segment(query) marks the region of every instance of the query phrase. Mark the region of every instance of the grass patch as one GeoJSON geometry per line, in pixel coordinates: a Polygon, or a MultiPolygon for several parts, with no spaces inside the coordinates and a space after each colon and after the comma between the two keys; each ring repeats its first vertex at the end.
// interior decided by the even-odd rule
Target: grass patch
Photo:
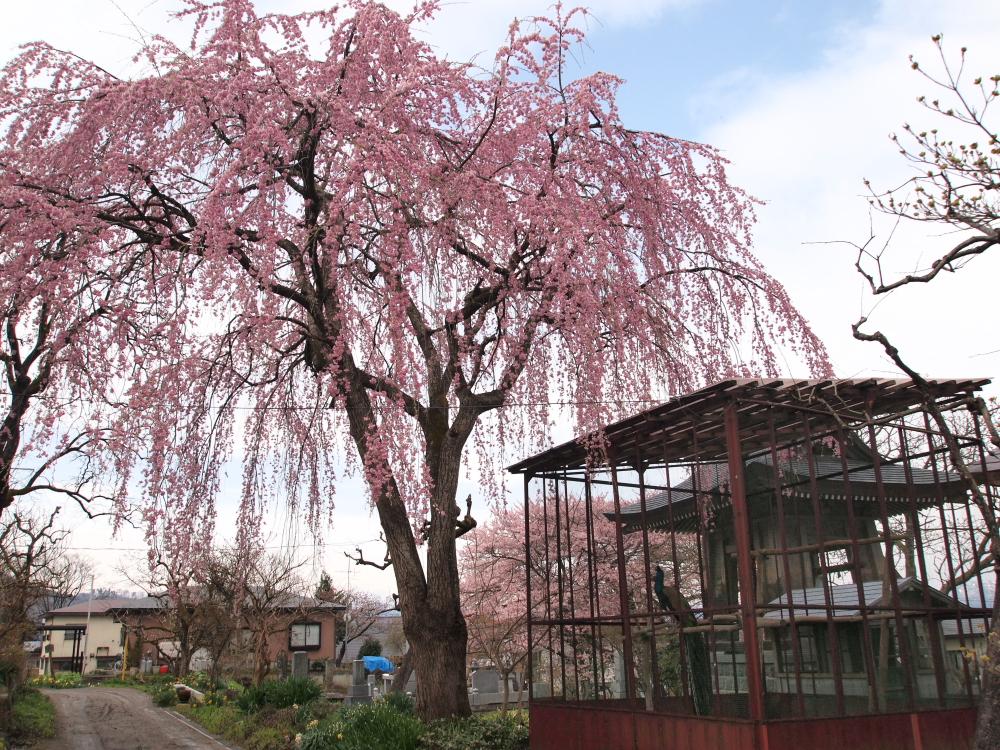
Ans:
{"type": "Polygon", "coordinates": [[[422,737],[420,747],[424,750],[527,750],[529,738],[527,712],[523,711],[478,713],[463,719],[445,719],[431,723],[422,737]]]}
{"type": "Polygon", "coordinates": [[[64,688],[77,688],[83,686],[82,676],[78,673],[72,672],[60,672],[53,676],[45,675],[34,677],[28,680],[27,684],[32,687],[40,687],[61,689],[64,688]]]}
{"type": "Polygon", "coordinates": [[[19,690],[16,695],[12,706],[10,731],[13,738],[21,742],[31,742],[35,740],[54,737],[56,733],[55,716],[55,710],[50,700],[36,689],[27,687],[19,690]]]}
{"type": "Polygon", "coordinates": [[[245,710],[239,703],[223,699],[218,703],[195,705],[179,705],[176,710],[215,734],[246,750],[453,750],[528,750],[528,722],[526,710],[479,714],[463,719],[442,720],[425,725],[414,715],[412,701],[397,697],[349,707],[339,707],[321,698],[283,707],[267,704],[255,710],[256,701],[246,703],[252,708],[245,710]]]}
{"type": "Polygon", "coordinates": [[[318,698],[321,692],[321,687],[309,677],[279,681],[270,680],[249,688],[237,699],[239,706],[247,713],[258,711],[267,706],[278,708],[303,705],[318,698]]]}
{"type": "MultiPolygon", "coordinates": [[[[335,742],[326,746],[338,750],[368,750],[372,748],[390,748],[401,750],[417,750],[425,726],[412,714],[402,712],[381,700],[372,703],[349,707],[341,710],[329,724],[329,734],[334,736],[335,742]]],[[[305,745],[308,734],[302,736],[305,745]]],[[[323,746],[317,745],[316,750],[323,746]]]]}
{"type": "Polygon", "coordinates": [[[233,732],[236,736],[230,737],[231,730],[245,718],[244,713],[234,706],[199,706],[194,708],[188,707],[178,707],[178,710],[195,719],[209,732],[234,739],[242,739],[243,732],[233,732]]]}

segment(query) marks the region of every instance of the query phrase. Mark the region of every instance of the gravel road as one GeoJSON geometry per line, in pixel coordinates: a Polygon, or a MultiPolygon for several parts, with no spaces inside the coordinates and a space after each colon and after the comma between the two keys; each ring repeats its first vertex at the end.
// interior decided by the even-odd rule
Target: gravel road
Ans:
{"type": "Polygon", "coordinates": [[[54,702],[57,718],[57,738],[35,746],[35,750],[230,750],[229,746],[211,736],[173,711],[156,707],[148,694],[129,688],[89,688],[49,690],[42,691],[54,702]]]}

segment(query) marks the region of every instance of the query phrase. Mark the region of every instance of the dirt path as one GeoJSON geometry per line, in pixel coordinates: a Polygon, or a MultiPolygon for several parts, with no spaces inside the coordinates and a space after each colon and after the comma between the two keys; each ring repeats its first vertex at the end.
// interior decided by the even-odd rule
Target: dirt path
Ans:
{"type": "Polygon", "coordinates": [[[229,750],[230,746],[224,744],[174,712],[154,706],[148,694],[129,688],[91,688],[44,690],[55,706],[57,719],[57,737],[34,747],[39,750],[229,750]]]}

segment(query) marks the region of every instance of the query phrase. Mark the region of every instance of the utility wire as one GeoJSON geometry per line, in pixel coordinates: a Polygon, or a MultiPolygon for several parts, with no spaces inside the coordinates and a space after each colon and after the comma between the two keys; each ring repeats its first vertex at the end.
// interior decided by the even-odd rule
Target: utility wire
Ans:
{"type": "MultiPolygon", "coordinates": [[[[665,399],[645,398],[647,399],[606,399],[551,401],[523,401],[492,404],[488,405],[495,408],[545,406],[615,405],[650,404],[658,404],[663,403],[665,399]]],[[[204,408],[219,410],[276,411],[311,410],[317,409],[317,405],[265,406],[261,407],[232,405],[224,406],[210,405],[204,408]]],[[[116,409],[125,408],[136,408],[127,403],[115,404],[108,404],[107,400],[81,397],[76,397],[64,400],[67,405],[81,402],[106,404],[116,409]]],[[[424,410],[445,409],[459,409],[459,405],[439,406],[425,406],[424,410]]],[[[40,394],[30,397],[34,399],[58,400],[59,397],[40,394]]],[[[354,407],[338,406],[330,410],[337,411],[349,411],[354,407]]],[[[0,392],[0,396],[12,396],[13,394],[6,392],[0,392]]]]}
{"type": "MultiPolygon", "coordinates": [[[[272,550],[297,549],[302,547],[345,548],[353,548],[363,544],[380,541],[377,537],[359,542],[349,542],[332,544],[320,543],[302,543],[294,545],[267,545],[261,549],[272,550]]],[[[114,546],[108,547],[74,546],[59,547],[68,551],[110,551],[133,552],[145,552],[149,549],[145,547],[135,547],[131,548],[114,546]]]]}

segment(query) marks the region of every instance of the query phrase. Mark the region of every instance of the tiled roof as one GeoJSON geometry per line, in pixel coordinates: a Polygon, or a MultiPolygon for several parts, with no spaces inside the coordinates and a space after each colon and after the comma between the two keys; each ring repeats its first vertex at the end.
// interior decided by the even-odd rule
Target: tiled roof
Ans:
{"type": "MultiPolygon", "coordinates": [[[[653,523],[666,520],[662,511],[671,503],[676,512],[687,512],[682,507],[694,499],[693,480],[689,477],[670,489],[649,493],[646,498],[646,513],[658,516],[653,523]]],[[[814,455],[814,462],[820,497],[827,499],[844,497],[843,464],[840,456],[814,455]]],[[[853,498],[876,500],[875,490],[876,476],[873,461],[850,458],[846,461],[853,498]]],[[[782,485],[793,490],[793,494],[809,498],[809,465],[806,459],[794,458],[780,462],[782,485]]],[[[882,464],[879,468],[887,499],[908,499],[908,494],[900,490],[908,485],[904,468],[901,464],[882,464]]],[[[713,492],[729,482],[728,465],[721,463],[700,465],[698,488],[700,493],[713,492]]],[[[915,497],[925,497],[935,486],[935,475],[933,471],[912,466],[910,470],[915,497]]],[[[625,525],[640,523],[641,503],[634,502],[620,508],[625,525]]],[[[747,464],[768,467],[773,466],[770,452],[747,459],[747,464]]],[[[956,477],[938,475],[937,480],[944,489],[950,481],[957,481],[956,477]]]]}
{"type": "MultiPolygon", "coordinates": [[[[831,615],[835,618],[860,616],[862,604],[867,608],[891,606],[892,595],[883,596],[883,581],[865,581],[861,586],[863,599],[859,599],[858,585],[854,583],[833,585],[829,587],[830,605],[837,608],[831,615]]],[[[791,608],[788,597],[785,593],[764,606],[771,608],[762,613],[764,617],[788,620],[793,612],[795,617],[814,616],[824,616],[826,612],[826,593],[823,587],[794,589],[791,593],[791,608]]],[[[914,591],[922,593],[925,589],[935,604],[943,609],[968,610],[968,606],[912,577],[897,579],[897,588],[900,593],[914,591]]]]}
{"type": "MultiPolygon", "coordinates": [[[[150,611],[168,607],[168,600],[164,597],[148,597],[126,598],[96,599],[89,602],[81,602],[65,607],[49,611],[46,617],[85,614],[90,611],[92,615],[102,615],[117,612],[127,612],[150,611]]],[[[338,611],[346,608],[343,604],[319,600],[312,597],[302,597],[289,595],[275,603],[274,608],[289,610],[303,608],[315,611],[319,610],[338,611]]]]}
{"type": "Polygon", "coordinates": [[[158,609],[163,605],[157,597],[148,597],[96,599],[82,602],[49,611],[46,616],[52,616],[78,614],[85,614],[89,611],[93,614],[104,614],[112,611],[129,610],[133,611],[158,609]]]}

